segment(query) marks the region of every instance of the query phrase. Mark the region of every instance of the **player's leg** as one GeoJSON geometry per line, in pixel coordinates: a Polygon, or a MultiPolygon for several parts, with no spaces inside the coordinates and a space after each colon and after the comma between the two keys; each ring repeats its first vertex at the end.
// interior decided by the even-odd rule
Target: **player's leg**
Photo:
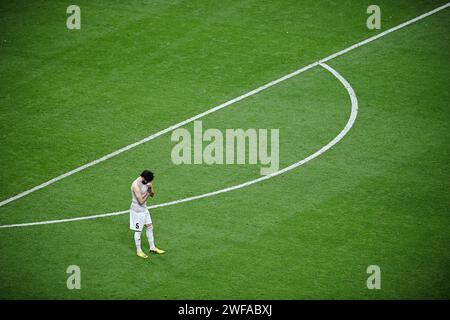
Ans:
{"type": "Polygon", "coordinates": [[[153,230],[153,224],[150,223],[145,225],[146,227],[146,233],[150,248],[151,251],[155,249],[154,241],[153,230]]]}
{"type": "Polygon", "coordinates": [[[136,230],[134,234],[135,246],[136,244],[137,253],[142,252],[141,243],[141,232],[137,231],[136,230]]]}
{"type": "Polygon", "coordinates": [[[166,252],[156,247],[154,243],[153,228],[153,224],[146,224],[146,233],[149,243],[150,248],[150,252],[153,253],[162,254],[166,252]]]}
{"type": "Polygon", "coordinates": [[[141,244],[141,233],[144,225],[144,221],[143,220],[144,214],[132,211],[130,211],[130,229],[134,231],[134,238],[138,257],[147,258],[148,256],[142,251],[141,244]]]}
{"type": "Polygon", "coordinates": [[[147,213],[145,219],[146,233],[150,248],[150,252],[155,253],[162,254],[166,252],[156,247],[154,243],[153,226],[151,218],[149,213],[147,213]]]}

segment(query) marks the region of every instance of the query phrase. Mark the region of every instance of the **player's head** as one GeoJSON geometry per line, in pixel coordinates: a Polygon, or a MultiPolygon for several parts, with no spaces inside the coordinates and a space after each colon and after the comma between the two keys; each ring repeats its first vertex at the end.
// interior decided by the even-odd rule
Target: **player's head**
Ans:
{"type": "Polygon", "coordinates": [[[154,179],[154,175],[153,172],[152,172],[148,170],[144,170],[141,174],[140,176],[143,178],[143,183],[146,184],[150,182],[154,179]]]}

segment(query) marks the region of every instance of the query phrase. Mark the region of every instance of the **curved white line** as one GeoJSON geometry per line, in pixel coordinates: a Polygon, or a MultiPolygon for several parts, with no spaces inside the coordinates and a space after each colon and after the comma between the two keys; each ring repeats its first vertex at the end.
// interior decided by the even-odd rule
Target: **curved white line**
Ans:
{"type": "MultiPolygon", "coordinates": [[[[356,95],[353,89],[346,79],[341,76],[336,70],[324,63],[320,63],[320,65],[334,75],[346,89],[351,99],[351,113],[346,125],[343,129],[334,139],[314,153],[307,157],[287,167],[268,175],[233,186],[207,193],[195,196],[185,198],[147,207],[151,209],[168,206],[208,197],[246,187],[282,174],[286,172],[294,169],[312,160],[328,150],[340,141],[351,129],[356,119],[358,110],[358,103],[356,95]]],[[[114,216],[124,214],[129,212],[129,210],[82,217],[28,223],[5,225],[1,225],[0,228],[24,227],[38,225],[59,223],[93,219],[114,216]]]]}

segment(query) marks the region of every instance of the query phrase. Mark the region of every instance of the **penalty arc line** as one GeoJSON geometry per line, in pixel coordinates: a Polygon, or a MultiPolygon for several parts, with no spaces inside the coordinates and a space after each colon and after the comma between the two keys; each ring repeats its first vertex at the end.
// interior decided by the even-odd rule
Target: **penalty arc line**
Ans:
{"type": "MultiPolygon", "coordinates": [[[[358,101],[354,90],[345,78],[340,75],[336,70],[324,63],[320,63],[318,64],[327,70],[337,78],[347,91],[351,102],[351,111],[350,116],[345,126],[339,134],[327,144],[314,153],[299,161],[271,174],[230,187],[199,195],[150,206],[147,208],[152,209],[168,206],[199,199],[213,196],[219,194],[246,187],[282,174],[286,172],[294,169],[312,160],[327,151],[341,140],[351,129],[356,119],[358,111],[358,101]]],[[[94,219],[121,215],[129,212],[129,210],[115,212],[95,215],[82,217],[45,221],[27,223],[6,225],[0,225],[0,228],[4,228],[23,227],[40,225],[60,223],[94,219]]]]}
{"type": "Polygon", "coordinates": [[[164,134],[182,126],[235,103],[260,92],[264,90],[299,74],[320,64],[331,60],[348,52],[378,39],[384,36],[407,26],[445,9],[450,6],[450,2],[445,4],[430,11],[405,22],[360,42],[340,51],[330,55],[316,62],[310,64],[271,82],[215,107],[169,127],[147,137],[141,140],[126,146],[102,157],[72,170],[25,191],[4,200],[0,202],[0,207],[19,199],[29,194],[46,187],[54,183],[72,175],[118,155],[144,143],[152,140],[164,134]]]}

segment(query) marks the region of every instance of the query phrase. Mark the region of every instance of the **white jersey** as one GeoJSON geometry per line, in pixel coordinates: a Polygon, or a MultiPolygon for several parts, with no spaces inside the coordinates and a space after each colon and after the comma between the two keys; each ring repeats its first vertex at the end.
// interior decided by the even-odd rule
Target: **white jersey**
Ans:
{"type": "Polygon", "coordinates": [[[139,178],[132,183],[131,187],[132,201],[130,209],[131,210],[135,212],[146,212],[147,210],[147,206],[146,201],[141,205],[138,200],[134,192],[133,188],[133,184],[135,184],[136,183],[139,187],[140,193],[143,198],[146,194],[148,189],[147,185],[142,183],[142,180],[139,178]]]}

